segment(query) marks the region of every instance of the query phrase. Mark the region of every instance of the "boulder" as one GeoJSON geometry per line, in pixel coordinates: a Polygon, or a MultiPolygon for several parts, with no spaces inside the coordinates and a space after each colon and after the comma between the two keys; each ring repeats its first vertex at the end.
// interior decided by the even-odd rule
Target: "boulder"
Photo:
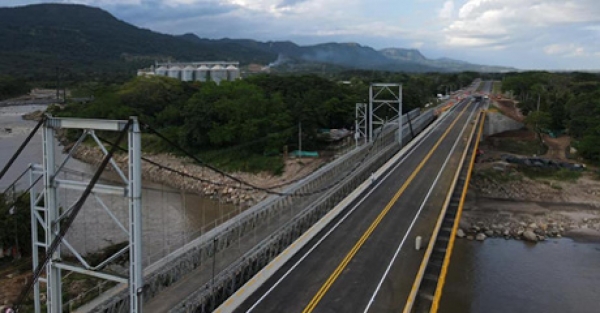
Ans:
{"type": "Polygon", "coordinates": [[[488,230],[484,232],[485,236],[488,237],[493,237],[494,235],[494,231],[490,230],[488,230]]]}
{"type": "Polygon", "coordinates": [[[528,225],[528,228],[535,229],[539,228],[537,227],[539,226],[535,223],[532,223],[528,225]]]}
{"type": "Polygon", "coordinates": [[[465,232],[461,229],[459,228],[456,234],[457,237],[460,238],[464,238],[466,236],[465,232]]]}
{"type": "Polygon", "coordinates": [[[486,235],[483,233],[478,233],[476,236],[476,240],[479,241],[484,241],[486,239],[486,235]]]}
{"type": "Polygon", "coordinates": [[[522,236],[524,240],[526,240],[532,242],[537,242],[538,240],[537,235],[532,231],[528,230],[524,232],[523,232],[522,236]]]}

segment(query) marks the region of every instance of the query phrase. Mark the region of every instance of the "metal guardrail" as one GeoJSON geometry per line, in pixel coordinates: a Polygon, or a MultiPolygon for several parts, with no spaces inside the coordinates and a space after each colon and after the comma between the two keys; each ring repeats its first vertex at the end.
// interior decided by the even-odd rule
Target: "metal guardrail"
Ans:
{"type": "MultiPolygon", "coordinates": [[[[272,196],[187,244],[145,269],[145,278],[144,299],[151,298],[198,267],[210,261],[216,253],[223,251],[248,234],[265,225],[265,221],[276,220],[278,217],[281,226],[277,232],[265,236],[259,244],[242,255],[215,278],[215,284],[223,288],[205,288],[189,296],[179,308],[189,311],[191,307],[202,308],[201,312],[217,306],[215,300],[223,299],[225,295],[233,293],[235,288],[241,286],[303,232],[308,228],[370,175],[375,170],[400,149],[397,143],[397,122],[393,128],[394,121],[390,121],[384,128],[381,136],[376,142],[361,146],[321,168],[301,181],[285,189],[284,193],[309,193],[323,188],[352,171],[356,163],[364,159],[364,164],[342,182],[337,184],[327,192],[310,197],[272,196]],[[286,210],[289,216],[287,220],[281,218],[286,210]],[[296,207],[299,213],[293,214],[296,207]],[[222,296],[214,297],[215,292],[222,296]]],[[[91,312],[126,312],[127,291],[121,285],[122,291],[113,290],[110,297],[98,300],[91,312]]],[[[409,112],[414,134],[418,134],[435,118],[433,110],[421,114],[418,109],[409,112]]],[[[403,145],[412,139],[409,126],[405,125],[403,145]]]]}
{"type": "Polygon", "coordinates": [[[443,207],[433,231],[433,233],[416,277],[410,294],[404,309],[403,313],[414,313],[436,312],[439,304],[451,254],[462,211],[475,158],[485,118],[485,112],[480,112],[470,135],[459,165],[443,207]]]}
{"type": "MultiPolygon", "coordinates": [[[[291,220],[286,223],[276,232],[264,240],[231,265],[216,278],[214,285],[209,284],[189,296],[169,312],[211,312],[219,304],[224,301],[254,275],[276,257],[315,223],[331,210],[341,200],[355,189],[359,185],[370,177],[371,173],[375,171],[400,149],[400,145],[388,144],[386,148],[373,155],[370,162],[365,162],[352,176],[340,183],[323,195],[291,220]]],[[[379,141],[386,142],[395,139],[395,128],[385,128],[383,138],[379,141]]],[[[423,118],[413,125],[417,134],[428,125],[423,118]]],[[[404,133],[404,141],[408,142],[411,138],[411,133],[404,133]]]]}

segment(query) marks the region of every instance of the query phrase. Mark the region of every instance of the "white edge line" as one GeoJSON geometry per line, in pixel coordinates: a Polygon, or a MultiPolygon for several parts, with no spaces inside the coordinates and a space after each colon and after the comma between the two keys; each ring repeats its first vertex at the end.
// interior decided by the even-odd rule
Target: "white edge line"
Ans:
{"type": "MultiPolygon", "coordinates": [[[[363,191],[372,184],[369,177],[357,188],[349,195],[345,198],[333,209],[308,230],[270,263],[258,273],[225,302],[218,307],[214,312],[217,313],[228,313],[232,312],[256,291],[263,284],[325,227],[330,222],[346,208],[348,204],[358,198],[363,191]]],[[[308,251],[279,280],[246,312],[250,312],[267,296],[323,241],[336,228],[380,185],[388,178],[395,169],[399,166],[423,143],[425,138],[430,136],[443,120],[448,119],[449,113],[455,110],[458,105],[454,105],[451,109],[445,112],[431,125],[423,131],[412,141],[408,144],[375,173],[378,178],[385,171],[389,171],[383,179],[379,180],[376,186],[363,196],[361,200],[308,251]],[[391,171],[392,164],[398,162],[391,171]],[[400,162],[397,161],[403,157],[400,162]],[[414,148],[412,151],[407,150],[414,148]]]]}
{"type": "Polygon", "coordinates": [[[405,242],[428,200],[431,195],[433,190],[436,186],[442,173],[445,169],[456,148],[466,129],[469,124],[468,121],[470,121],[475,111],[475,110],[471,112],[467,121],[463,127],[458,137],[445,160],[427,194],[419,208],[408,229],[404,237],[396,250],[375,290],[366,307],[362,313],[367,313],[372,305],[384,281],[389,273],[403,246],[405,242]]]}

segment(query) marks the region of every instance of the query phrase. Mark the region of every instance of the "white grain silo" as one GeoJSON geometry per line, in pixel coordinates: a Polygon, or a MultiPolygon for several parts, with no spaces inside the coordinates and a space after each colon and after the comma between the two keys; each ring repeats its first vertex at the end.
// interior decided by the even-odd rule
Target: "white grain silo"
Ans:
{"type": "Polygon", "coordinates": [[[161,66],[157,68],[156,67],[155,74],[158,76],[167,76],[168,70],[168,68],[164,66],[161,66]]]}
{"type": "Polygon", "coordinates": [[[227,79],[227,70],[220,65],[215,65],[211,70],[210,72],[211,80],[218,84],[222,81],[227,79]]]}
{"type": "Polygon", "coordinates": [[[189,65],[185,67],[182,72],[182,78],[181,76],[182,81],[187,81],[185,82],[193,81],[193,76],[195,71],[195,67],[189,65]]]}
{"type": "Polygon", "coordinates": [[[233,65],[229,65],[226,69],[227,70],[228,78],[229,81],[234,81],[240,78],[240,69],[233,65]]]}
{"type": "Polygon", "coordinates": [[[172,78],[179,79],[181,79],[181,68],[177,66],[173,66],[169,68],[168,72],[168,76],[172,78]]]}
{"type": "Polygon", "coordinates": [[[195,81],[199,81],[203,82],[207,81],[208,71],[209,73],[209,69],[206,65],[202,65],[196,69],[195,81]]]}

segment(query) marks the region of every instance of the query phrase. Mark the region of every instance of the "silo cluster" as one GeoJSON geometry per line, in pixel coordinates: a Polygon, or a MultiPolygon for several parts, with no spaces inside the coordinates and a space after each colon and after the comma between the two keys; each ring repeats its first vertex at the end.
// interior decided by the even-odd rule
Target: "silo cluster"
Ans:
{"type": "Polygon", "coordinates": [[[195,62],[193,63],[168,63],[156,64],[154,74],[160,76],[166,76],[188,82],[193,81],[199,81],[201,82],[212,81],[218,84],[222,81],[233,81],[240,78],[239,62],[195,62]]]}

